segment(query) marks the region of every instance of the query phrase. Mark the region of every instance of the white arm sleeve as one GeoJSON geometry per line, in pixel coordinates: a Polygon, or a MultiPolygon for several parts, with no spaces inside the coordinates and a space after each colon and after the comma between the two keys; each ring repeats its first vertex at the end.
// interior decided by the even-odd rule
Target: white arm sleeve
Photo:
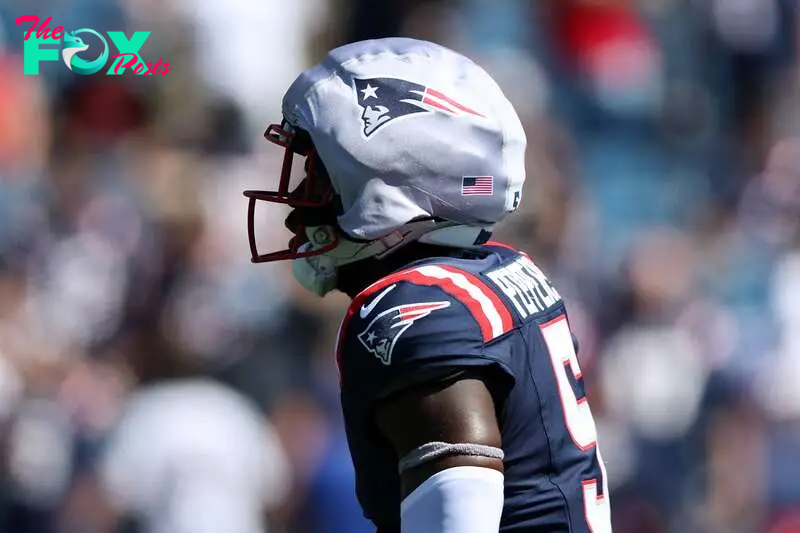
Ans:
{"type": "Polygon", "coordinates": [[[429,478],[404,499],[401,504],[401,533],[498,533],[504,501],[504,476],[500,471],[484,467],[462,466],[440,471],[429,478]]]}

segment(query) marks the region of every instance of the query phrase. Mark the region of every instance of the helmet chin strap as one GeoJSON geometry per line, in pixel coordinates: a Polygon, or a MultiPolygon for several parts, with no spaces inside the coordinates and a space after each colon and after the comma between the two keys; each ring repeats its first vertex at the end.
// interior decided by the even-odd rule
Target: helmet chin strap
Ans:
{"type": "MultiPolygon", "coordinates": [[[[292,260],[293,275],[302,286],[314,294],[324,296],[336,288],[338,267],[372,257],[381,258],[414,241],[443,246],[470,248],[479,246],[488,228],[465,226],[449,222],[437,222],[432,220],[413,221],[399,229],[376,240],[365,242],[354,241],[342,235],[339,240],[340,244],[332,250],[321,255],[292,260]]],[[[299,251],[304,251],[325,246],[331,242],[337,229],[333,226],[315,226],[306,228],[306,234],[309,241],[300,247],[299,251]]]]}

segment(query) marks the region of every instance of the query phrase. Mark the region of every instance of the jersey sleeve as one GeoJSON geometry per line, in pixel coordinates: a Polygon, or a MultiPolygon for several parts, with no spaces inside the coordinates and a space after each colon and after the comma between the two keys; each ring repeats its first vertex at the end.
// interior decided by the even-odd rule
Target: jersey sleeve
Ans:
{"type": "Polygon", "coordinates": [[[358,395],[367,401],[381,397],[428,378],[463,369],[492,365],[503,366],[503,362],[486,347],[514,328],[511,314],[499,297],[474,275],[445,266],[428,265],[389,276],[370,287],[354,299],[340,329],[337,353],[343,392],[358,391],[358,395]]]}

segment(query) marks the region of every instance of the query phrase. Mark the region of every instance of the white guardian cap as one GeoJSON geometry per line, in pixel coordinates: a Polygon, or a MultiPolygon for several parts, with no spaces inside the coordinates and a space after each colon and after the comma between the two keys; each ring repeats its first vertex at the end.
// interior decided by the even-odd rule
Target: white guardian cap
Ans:
{"type": "Polygon", "coordinates": [[[516,111],[492,78],[480,67],[459,53],[429,42],[404,38],[391,38],[354,43],[332,50],[322,62],[299,75],[283,98],[283,124],[269,126],[265,137],[287,149],[278,190],[244,192],[250,200],[248,228],[253,262],[293,259],[316,272],[315,276],[331,276],[337,266],[369,257],[380,256],[414,240],[460,247],[482,244],[496,223],[518,207],[525,178],[524,158],[526,138],[516,111]],[[287,219],[287,226],[295,235],[286,251],[258,254],[254,232],[254,213],[257,200],[286,203],[300,213],[287,219]],[[291,184],[291,163],[296,153],[306,157],[304,180],[296,187],[291,184]]]}

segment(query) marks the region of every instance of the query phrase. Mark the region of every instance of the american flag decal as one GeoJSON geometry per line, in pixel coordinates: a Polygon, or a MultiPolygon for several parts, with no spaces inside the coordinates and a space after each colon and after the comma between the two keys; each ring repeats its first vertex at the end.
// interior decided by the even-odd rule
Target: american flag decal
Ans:
{"type": "Polygon", "coordinates": [[[493,195],[493,176],[464,176],[462,179],[462,184],[461,191],[463,196],[489,196],[493,195]]]}

